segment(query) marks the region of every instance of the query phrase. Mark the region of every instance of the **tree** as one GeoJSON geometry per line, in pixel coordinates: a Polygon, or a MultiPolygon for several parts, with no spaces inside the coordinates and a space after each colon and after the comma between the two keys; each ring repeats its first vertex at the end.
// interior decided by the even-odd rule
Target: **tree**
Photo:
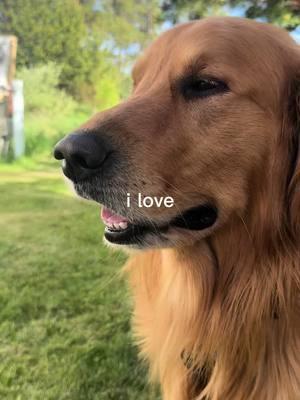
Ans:
{"type": "MultiPolygon", "coordinates": [[[[155,33],[156,22],[161,11],[159,0],[22,0],[0,0],[0,33],[15,34],[19,40],[17,63],[19,67],[28,67],[55,62],[61,67],[60,85],[72,93],[93,101],[94,97],[99,98],[107,95],[104,91],[116,89],[116,78],[119,74],[120,88],[128,87],[128,68],[132,60],[151,39],[155,33]],[[105,73],[106,84],[102,82],[105,73]],[[113,82],[109,82],[110,77],[113,82]]],[[[110,94],[110,99],[119,98],[121,93],[110,94]]]]}
{"type": "Polygon", "coordinates": [[[71,91],[75,91],[78,84],[84,80],[89,67],[88,58],[88,48],[86,44],[87,31],[84,21],[84,10],[77,0],[1,0],[0,5],[0,33],[13,34],[17,36],[19,41],[17,63],[18,67],[28,67],[53,61],[57,63],[61,66],[61,84],[71,91]]]}
{"type": "Polygon", "coordinates": [[[82,94],[83,97],[88,96],[95,99],[97,106],[104,108],[116,103],[122,98],[127,95],[131,87],[129,75],[129,71],[133,61],[146,45],[153,39],[156,34],[156,28],[158,19],[161,12],[159,0],[81,0],[81,4],[85,7],[85,22],[88,27],[89,34],[88,39],[90,44],[94,49],[94,53],[97,53],[98,60],[88,78],[82,94]]]}
{"type": "MultiPolygon", "coordinates": [[[[247,8],[245,13],[246,17],[251,18],[261,18],[265,19],[270,22],[276,23],[281,26],[290,31],[294,30],[296,28],[300,25],[300,0],[293,0],[289,1],[283,0],[254,0],[247,8]]],[[[233,5],[242,3],[239,0],[232,0],[233,5]]]]}
{"type": "Polygon", "coordinates": [[[135,55],[143,47],[152,40],[156,33],[156,27],[161,11],[159,0],[91,0],[81,0],[81,3],[85,5],[86,13],[86,22],[89,27],[89,31],[100,47],[112,54],[120,60],[123,55],[125,59],[130,58],[130,55],[135,55]]]}
{"type": "Polygon", "coordinates": [[[260,18],[269,22],[275,23],[291,31],[298,27],[300,24],[300,0],[254,0],[250,1],[240,0],[213,0],[209,1],[203,0],[164,0],[162,4],[162,9],[166,18],[170,19],[172,22],[176,22],[182,18],[193,20],[207,15],[216,14],[224,14],[228,11],[228,7],[238,7],[242,15],[243,14],[249,18],[260,18]]]}

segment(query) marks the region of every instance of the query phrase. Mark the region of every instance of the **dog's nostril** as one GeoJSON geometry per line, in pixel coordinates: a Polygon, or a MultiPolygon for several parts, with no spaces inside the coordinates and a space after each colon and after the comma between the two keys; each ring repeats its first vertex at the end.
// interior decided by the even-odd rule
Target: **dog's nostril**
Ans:
{"type": "Polygon", "coordinates": [[[102,160],[100,164],[98,163],[100,162],[93,162],[93,160],[89,160],[89,159],[86,155],[85,159],[82,155],[78,154],[74,154],[71,158],[72,165],[73,164],[74,164],[86,169],[95,169],[99,167],[102,163],[102,160]]]}
{"type": "Polygon", "coordinates": [[[65,158],[63,154],[59,149],[55,148],[54,153],[54,155],[55,159],[59,160],[63,160],[65,158]]]}

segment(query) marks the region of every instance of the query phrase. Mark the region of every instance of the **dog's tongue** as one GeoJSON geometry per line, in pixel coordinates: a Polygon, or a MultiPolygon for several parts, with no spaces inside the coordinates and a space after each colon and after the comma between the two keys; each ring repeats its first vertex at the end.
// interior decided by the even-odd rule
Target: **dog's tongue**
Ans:
{"type": "Polygon", "coordinates": [[[117,225],[123,222],[126,222],[127,224],[128,220],[127,219],[123,217],[118,215],[111,210],[105,207],[103,207],[101,213],[101,217],[105,224],[112,225],[117,225]]]}

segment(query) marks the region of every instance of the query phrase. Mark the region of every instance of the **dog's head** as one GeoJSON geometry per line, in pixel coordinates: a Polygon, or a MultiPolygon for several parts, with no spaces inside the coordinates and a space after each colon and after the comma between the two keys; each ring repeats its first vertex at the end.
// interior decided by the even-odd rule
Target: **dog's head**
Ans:
{"type": "Polygon", "coordinates": [[[238,18],[212,18],[180,25],[160,36],[137,61],[133,69],[134,88],[130,97],[116,107],[96,115],[76,132],[59,142],[55,150],[56,159],[64,159],[63,172],[73,181],[77,194],[104,204],[102,216],[106,225],[105,237],[110,242],[138,247],[153,246],[178,246],[195,242],[219,229],[234,215],[244,216],[251,211],[258,194],[269,190],[275,203],[287,199],[290,203],[289,212],[294,214],[299,207],[298,184],[299,166],[297,168],[299,124],[299,85],[295,83],[300,71],[300,53],[297,46],[285,31],[272,26],[238,18]]]}

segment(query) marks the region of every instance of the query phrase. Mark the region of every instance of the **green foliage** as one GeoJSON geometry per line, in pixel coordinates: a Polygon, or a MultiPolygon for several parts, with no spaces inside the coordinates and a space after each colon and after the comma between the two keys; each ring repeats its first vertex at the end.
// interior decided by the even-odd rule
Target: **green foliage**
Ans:
{"type": "Polygon", "coordinates": [[[61,113],[65,115],[74,110],[76,104],[74,100],[62,90],[59,87],[60,76],[62,67],[54,63],[49,63],[43,65],[43,64],[30,68],[23,68],[18,71],[18,78],[24,80],[24,90],[26,101],[25,103],[26,107],[26,112],[38,112],[41,110],[50,110],[54,115],[61,113]]]}
{"type": "Polygon", "coordinates": [[[19,67],[28,67],[55,62],[61,66],[59,85],[72,94],[102,108],[107,105],[111,105],[127,94],[128,82],[128,72],[133,60],[158,32],[161,24],[166,19],[176,22],[180,20],[194,19],[212,14],[217,15],[228,13],[229,7],[238,7],[250,18],[262,18],[291,30],[300,24],[300,5],[299,0],[288,1],[282,0],[255,0],[250,2],[243,0],[164,0],[50,0],[0,0],[0,33],[16,34],[19,41],[17,62],[19,67]]]}
{"type": "Polygon", "coordinates": [[[0,231],[4,233],[0,237],[0,296],[1,300],[0,319],[1,350],[0,357],[0,398],[7,400],[130,400],[144,399],[153,400],[158,398],[146,385],[146,370],[137,359],[137,350],[133,345],[129,323],[131,305],[124,283],[118,275],[125,256],[119,253],[113,253],[102,244],[103,227],[99,221],[97,205],[77,200],[72,196],[59,173],[58,162],[54,170],[41,161],[37,172],[18,170],[3,172],[0,164],[0,231]]]}
{"type": "Polygon", "coordinates": [[[212,14],[217,15],[222,12],[222,7],[229,1],[223,0],[213,0],[209,1],[201,0],[194,0],[190,1],[186,0],[164,0],[162,4],[162,8],[164,13],[164,18],[171,20],[174,24],[181,20],[192,20],[196,19],[212,14]]]}
{"type": "Polygon", "coordinates": [[[160,0],[107,0],[95,1],[93,0],[88,2],[86,9],[89,16],[88,22],[92,29],[94,35],[98,40],[111,48],[124,50],[136,42],[142,46],[151,40],[155,34],[156,24],[161,13],[160,4],[160,0]]]}
{"type": "Polygon", "coordinates": [[[18,78],[24,80],[25,114],[26,155],[33,155],[37,153],[51,153],[54,145],[59,139],[74,130],[91,117],[93,110],[91,106],[87,105],[90,99],[89,96],[93,98],[93,102],[97,105],[97,111],[110,107],[116,104],[121,100],[122,96],[129,89],[124,87],[127,82],[119,72],[116,66],[112,65],[105,58],[90,77],[91,83],[81,96],[86,99],[86,104],[79,103],[65,91],[59,87],[60,78],[62,67],[54,63],[37,65],[31,68],[24,67],[18,70],[18,78]]]}
{"type": "MultiPolygon", "coordinates": [[[[296,1],[276,0],[254,0],[247,7],[245,15],[249,18],[263,18],[270,22],[276,23],[281,26],[289,30],[293,30],[300,25],[300,3],[296,1]]],[[[232,0],[233,4],[240,4],[243,2],[240,0],[232,0]]]]}
{"type": "Polygon", "coordinates": [[[84,43],[86,38],[87,30],[84,21],[84,12],[77,0],[51,0],[50,2],[47,0],[1,0],[0,5],[0,10],[1,20],[0,31],[6,33],[17,35],[19,41],[17,62],[19,67],[28,66],[54,61],[60,64],[62,68],[61,79],[62,85],[75,93],[77,85],[84,81],[88,72],[88,50],[84,43]]]}
{"type": "Polygon", "coordinates": [[[45,65],[40,65],[30,68],[24,67],[18,71],[18,77],[24,81],[25,109],[25,122],[26,154],[33,154],[36,152],[51,152],[53,146],[57,140],[79,126],[90,117],[91,111],[88,107],[79,105],[71,96],[58,87],[60,79],[61,67],[53,63],[45,65]]]}
{"type": "MultiPolygon", "coordinates": [[[[11,0],[0,0],[0,33],[7,33],[16,35],[19,41],[17,62],[19,67],[28,67],[55,62],[61,66],[61,71],[59,84],[69,92],[78,96],[89,97],[89,102],[93,103],[99,99],[99,93],[104,91],[100,88],[93,89],[103,77],[102,68],[98,67],[104,63],[109,66],[105,84],[101,83],[101,87],[109,87],[115,91],[109,96],[116,101],[120,96],[120,90],[116,91],[113,83],[116,77],[115,68],[120,76],[119,80],[123,81],[128,74],[128,64],[137,53],[153,37],[155,25],[160,9],[158,0],[141,0],[137,1],[131,0],[120,1],[116,0],[105,0],[98,2],[91,0],[84,1],[74,0],[11,0]],[[84,90],[90,95],[84,96],[84,90]]],[[[102,102],[111,104],[112,100],[102,102]]]]}
{"type": "Polygon", "coordinates": [[[102,58],[101,56],[97,66],[91,74],[89,78],[89,84],[91,96],[93,98],[93,102],[98,111],[111,107],[119,103],[121,99],[128,96],[131,85],[131,81],[129,75],[121,72],[122,66],[115,63],[109,57],[105,56],[105,51],[102,58]]]}
{"type": "Polygon", "coordinates": [[[96,54],[97,61],[94,64],[88,77],[86,83],[81,91],[81,98],[86,98],[88,93],[89,99],[93,99],[93,103],[101,110],[116,104],[121,99],[128,95],[131,87],[129,76],[129,72],[133,61],[141,51],[155,36],[157,23],[160,12],[160,4],[159,0],[105,0],[97,1],[92,0],[83,2],[85,8],[86,22],[89,28],[89,45],[94,48],[94,59],[96,54]]]}
{"type": "Polygon", "coordinates": [[[101,107],[101,109],[105,109],[111,107],[119,102],[121,97],[120,90],[120,77],[117,75],[115,80],[110,76],[107,75],[102,78],[96,86],[95,100],[101,107]]]}
{"type": "Polygon", "coordinates": [[[164,17],[176,22],[180,19],[197,19],[209,15],[224,14],[227,7],[241,7],[241,11],[244,11],[246,17],[251,18],[262,18],[269,22],[276,23],[289,30],[293,30],[300,25],[300,4],[298,0],[291,1],[281,0],[256,0],[252,1],[238,0],[213,0],[209,1],[203,0],[164,0],[162,3],[162,8],[164,12],[164,17]]]}

